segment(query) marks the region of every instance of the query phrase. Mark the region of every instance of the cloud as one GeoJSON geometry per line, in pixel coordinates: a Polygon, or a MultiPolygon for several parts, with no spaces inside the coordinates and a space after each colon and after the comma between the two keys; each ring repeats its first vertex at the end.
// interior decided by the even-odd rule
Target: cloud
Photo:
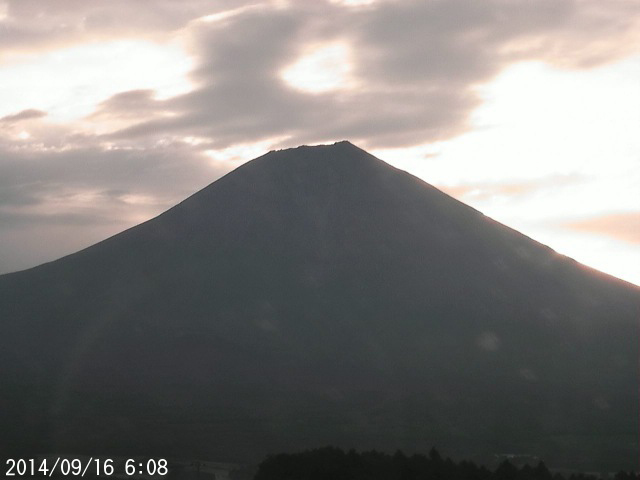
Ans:
{"type": "Polygon", "coordinates": [[[524,181],[480,182],[452,186],[444,185],[436,185],[442,190],[448,194],[467,201],[472,198],[475,201],[484,201],[499,198],[509,198],[511,202],[518,197],[524,197],[547,193],[551,191],[556,191],[561,188],[578,185],[582,182],[586,181],[586,177],[579,174],[573,174],[569,175],[551,175],[539,178],[524,181]]]}
{"type": "Polygon", "coordinates": [[[0,223],[2,231],[25,228],[31,224],[66,225],[117,224],[123,227],[131,226],[158,214],[227,172],[228,166],[209,162],[208,158],[188,144],[176,142],[136,149],[123,149],[91,145],[96,139],[86,138],[78,140],[75,147],[69,148],[70,141],[62,141],[63,146],[42,143],[42,139],[36,138],[25,149],[7,141],[0,143],[0,223]]]}
{"type": "Polygon", "coordinates": [[[572,68],[585,68],[611,61],[629,53],[640,30],[640,7],[630,2],[615,2],[602,9],[597,2],[517,1],[448,1],[377,2],[358,8],[326,3],[296,4],[280,9],[269,7],[237,9],[219,21],[194,23],[188,31],[194,54],[199,61],[191,77],[199,88],[162,104],[176,113],[169,118],[152,117],[115,133],[110,138],[125,140],[179,133],[207,137],[221,149],[238,142],[258,141],[270,137],[289,137],[282,147],[346,137],[369,148],[416,145],[451,138],[469,129],[469,115],[481,102],[475,89],[513,62],[536,59],[572,68]],[[286,83],[282,73],[304,61],[310,50],[335,45],[350,53],[347,65],[330,66],[340,72],[350,71],[352,88],[320,89],[312,94],[286,83]]]}
{"type": "Polygon", "coordinates": [[[152,2],[133,2],[125,0],[114,0],[107,2],[99,0],[58,0],[54,2],[44,2],[37,0],[6,0],[6,10],[0,31],[0,49],[3,53],[51,50],[75,44],[102,40],[117,37],[163,37],[168,32],[181,28],[194,18],[228,9],[237,2],[229,0],[182,0],[178,2],[171,0],[156,0],[152,2]]]}
{"type": "MultiPolygon", "coordinates": [[[[47,45],[55,44],[58,28],[75,32],[74,40],[110,36],[178,35],[187,42],[197,64],[190,77],[197,86],[190,92],[167,101],[155,99],[150,89],[122,92],[102,102],[88,119],[95,122],[116,118],[129,120],[108,140],[133,143],[142,137],[193,136],[208,138],[212,147],[224,148],[239,142],[256,142],[272,137],[289,138],[279,147],[347,138],[368,148],[403,147],[452,138],[470,129],[469,115],[482,102],[475,89],[513,62],[536,59],[572,68],[582,68],[613,61],[630,53],[639,37],[640,7],[636,2],[619,1],[602,6],[596,1],[561,2],[546,0],[538,2],[492,0],[485,2],[454,0],[388,2],[380,1],[358,6],[332,2],[276,3],[186,1],[179,4],[166,0],[150,3],[117,1],[110,2],[67,0],[49,3],[28,0],[8,2],[9,26],[32,31],[35,42],[41,35],[47,45]],[[320,90],[314,94],[290,86],[283,76],[289,67],[302,64],[319,49],[331,46],[349,54],[332,62],[333,70],[350,73],[346,88],[320,90]]],[[[30,41],[5,29],[4,37],[15,37],[16,44],[27,45],[30,41]]]]}
{"type": "Polygon", "coordinates": [[[48,114],[43,111],[35,109],[27,109],[19,112],[15,114],[5,116],[0,118],[0,123],[10,123],[8,124],[16,123],[23,120],[35,119],[44,117],[48,114]]]}
{"type": "Polygon", "coordinates": [[[154,100],[155,92],[149,89],[141,89],[118,93],[100,104],[98,112],[132,113],[132,111],[148,111],[153,109],[156,103],[154,100]]]}
{"type": "Polygon", "coordinates": [[[464,128],[464,119],[477,103],[477,98],[449,82],[416,80],[405,85],[392,85],[394,77],[365,78],[360,71],[357,88],[310,95],[291,88],[282,77],[282,72],[301,58],[309,44],[341,43],[354,51],[355,70],[365,46],[358,45],[339,8],[331,7],[321,15],[312,8],[293,8],[285,10],[255,9],[240,13],[221,23],[200,25],[193,33],[193,41],[200,64],[194,73],[194,80],[202,86],[190,93],[165,103],[179,113],[175,117],[149,120],[111,135],[111,139],[134,139],[149,135],[159,136],[179,132],[208,137],[221,148],[242,141],[254,141],[273,136],[289,136],[289,144],[311,143],[337,138],[349,138],[357,142],[397,145],[450,137],[464,128]],[[229,32],[243,32],[243,35],[230,35],[229,32]]]}
{"type": "Polygon", "coordinates": [[[111,149],[97,146],[91,147],[87,146],[70,149],[46,147],[36,152],[31,149],[13,149],[0,146],[0,197],[3,201],[0,207],[7,204],[32,204],[35,199],[53,195],[63,191],[103,191],[146,194],[156,197],[161,204],[178,200],[184,195],[203,185],[206,178],[213,180],[222,173],[209,166],[199,152],[187,144],[173,143],[152,148],[130,149],[111,149]]]}
{"type": "Polygon", "coordinates": [[[122,128],[121,123],[129,124],[143,120],[148,123],[153,118],[162,118],[174,114],[165,101],[156,99],[156,92],[151,89],[139,89],[119,93],[107,99],[99,104],[93,113],[89,115],[86,119],[90,121],[106,125],[113,123],[118,127],[122,128]]]}
{"type": "Polygon", "coordinates": [[[0,273],[23,268],[73,252],[153,217],[172,206],[227,172],[230,165],[210,162],[207,157],[189,145],[177,142],[136,149],[112,149],[97,145],[94,137],[78,139],[72,149],[69,141],[63,141],[62,145],[44,144],[37,138],[26,148],[20,148],[13,142],[3,141],[0,137],[0,273]]]}
{"type": "Polygon", "coordinates": [[[603,235],[610,236],[622,241],[633,244],[640,245],[640,212],[626,212],[624,213],[615,213],[591,217],[583,220],[575,221],[565,224],[570,229],[603,235]]]}

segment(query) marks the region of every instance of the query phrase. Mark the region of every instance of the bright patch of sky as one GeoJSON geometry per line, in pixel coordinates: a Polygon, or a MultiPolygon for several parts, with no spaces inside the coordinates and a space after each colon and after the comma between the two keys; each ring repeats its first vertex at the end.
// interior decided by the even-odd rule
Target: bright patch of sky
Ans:
{"type": "Polygon", "coordinates": [[[639,210],[640,198],[637,186],[640,181],[640,87],[640,56],[613,65],[585,71],[565,71],[537,62],[517,64],[504,71],[492,83],[478,88],[485,102],[472,115],[472,131],[449,141],[406,149],[378,150],[373,153],[441,188],[486,214],[586,264],[640,285],[640,254],[636,246],[620,241],[615,241],[603,234],[580,232],[561,226],[576,218],[639,210]]]}
{"type": "Polygon", "coordinates": [[[353,88],[353,81],[351,74],[350,50],[347,45],[340,43],[312,47],[298,60],[292,65],[286,68],[282,73],[283,80],[292,87],[308,93],[324,93],[344,89],[353,88]]]}
{"type": "Polygon", "coordinates": [[[157,98],[167,98],[190,90],[191,85],[186,74],[193,68],[191,59],[177,43],[159,44],[141,40],[120,40],[103,43],[93,43],[56,50],[50,52],[15,55],[0,64],[0,117],[28,109],[38,109],[48,113],[48,119],[55,122],[74,122],[93,112],[97,104],[120,92],[138,89],[155,89],[157,98]]]}
{"type": "Polygon", "coordinates": [[[258,142],[242,144],[237,144],[223,149],[211,150],[206,150],[205,153],[210,160],[213,166],[230,166],[237,167],[244,163],[249,159],[256,158],[266,153],[270,150],[272,145],[285,141],[287,138],[286,136],[267,139],[258,142]]]}
{"type": "Polygon", "coordinates": [[[330,0],[331,3],[336,4],[352,7],[364,6],[374,4],[376,0],[330,0]]]}

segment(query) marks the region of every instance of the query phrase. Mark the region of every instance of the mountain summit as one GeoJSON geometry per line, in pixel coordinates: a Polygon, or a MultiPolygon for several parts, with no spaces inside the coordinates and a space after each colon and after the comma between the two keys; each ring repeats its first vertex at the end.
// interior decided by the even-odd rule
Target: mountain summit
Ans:
{"type": "Polygon", "coordinates": [[[26,271],[0,276],[0,450],[19,453],[76,452],[94,455],[143,453],[220,459],[257,460],[267,453],[333,444],[342,447],[425,450],[434,445],[452,455],[488,455],[507,452],[534,454],[555,466],[591,469],[634,469],[638,442],[637,373],[639,289],[583,266],[468,207],[413,176],[392,167],[345,141],[330,146],[302,147],[269,153],[245,164],[159,216],[82,251],[26,271]]]}

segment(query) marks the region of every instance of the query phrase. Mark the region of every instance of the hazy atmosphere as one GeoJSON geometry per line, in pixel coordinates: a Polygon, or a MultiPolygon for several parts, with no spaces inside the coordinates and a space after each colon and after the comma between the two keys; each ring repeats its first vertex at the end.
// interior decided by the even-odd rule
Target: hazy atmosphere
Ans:
{"type": "Polygon", "coordinates": [[[417,176],[488,215],[581,262],[640,285],[640,135],[640,3],[634,0],[444,1],[201,1],[0,0],[0,274],[26,268],[66,255],[155,216],[241,164],[270,150],[347,139],[382,159],[417,176]]]}

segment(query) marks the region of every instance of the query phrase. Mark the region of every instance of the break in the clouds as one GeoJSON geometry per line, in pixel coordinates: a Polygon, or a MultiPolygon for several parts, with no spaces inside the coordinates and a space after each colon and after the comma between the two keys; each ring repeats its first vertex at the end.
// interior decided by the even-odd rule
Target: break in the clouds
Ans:
{"type": "MultiPolygon", "coordinates": [[[[534,203],[537,197],[575,190],[583,194],[606,170],[595,160],[583,173],[580,146],[594,140],[574,138],[562,161],[544,160],[554,145],[523,147],[522,142],[544,141],[544,118],[562,118],[560,110],[539,113],[543,124],[526,123],[534,106],[512,100],[523,114],[497,109],[514,125],[527,124],[523,140],[515,134],[491,139],[494,117],[478,125],[477,115],[492,104],[485,87],[496,83],[499,98],[534,99],[539,106],[558,92],[540,89],[541,81],[525,81],[500,83],[501,74],[535,61],[563,72],[593,72],[640,55],[640,4],[634,1],[459,1],[272,1],[252,2],[191,0],[146,2],[86,0],[0,0],[0,241],[0,271],[26,267],[96,241],[98,234],[112,233],[155,214],[239,164],[268,149],[347,139],[365,148],[405,159],[395,163],[498,217],[506,207],[501,198],[530,210],[537,220],[548,205],[534,203]],[[63,228],[76,232],[73,243],[63,228]],[[33,249],[32,262],[23,245],[33,249]],[[482,137],[493,149],[482,149],[482,137]],[[43,241],[34,243],[34,231],[43,241]]],[[[600,162],[627,179],[626,192],[631,192],[637,179],[624,173],[638,157],[620,150],[626,139],[604,128],[599,129],[603,150],[600,162]],[[617,147],[605,146],[614,137],[617,147]]],[[[632,113],[611,131],[631,130],[640,119],[632,113]]],[[[569,137],[580,119],[570,118],[562,138],[569,137]]],[[[598,100],[586,89],[585,109],[598,100]]],[[[563,219],[553,218],[553,224],[570,225],[570,213],[563,219]]],[[[631,111],[640,98],[626,98],[631,111]]],[[[507,222],[518,215],[511,211],[501,217],[507,222]]],[[[609,185],[616,182],[616,175],[604,179],[609,185]]],[[[596,208],[593,216],[609,214],[596,208]]]]}
{"type": "Polygon", "coordinates": [[[268,5],[233,10],[231,15],[195,23],[184,32],[199,66],[191,73],[196,89],[162,104],[174,114],[168,117],[153,117],[113,133],[111,137],[123,141],[149,136],[195,135],[211,139],[218,147],[272,137],[287,137],[287,146],[345,137],[371,148],[409,146],[450,138],[467,130],[469,115],[481,102],[473,88],[488,81],[509,63],[534,59],[543,60],[568,68],[590,67],[625,56],[638,38],[637,30],[640,8],[622,2],[600,9],[597,2],[418,2],[378,2],[357,9],[318,2],[293,3],[284,9],[268,5]],[[323,47],[328,53],[327,68],[334,68],[344,80],[315,92],[313,78],[297,82],[290,68],[310,57],[305,70],[314,69],[313,57],[321,64],[323,47]]]}

